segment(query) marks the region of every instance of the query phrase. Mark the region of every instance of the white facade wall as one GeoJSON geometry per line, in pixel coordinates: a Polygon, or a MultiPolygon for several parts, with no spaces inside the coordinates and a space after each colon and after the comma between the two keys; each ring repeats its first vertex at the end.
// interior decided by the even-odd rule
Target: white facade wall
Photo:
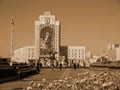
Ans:
{"type": "Polygon", "coordinates": [[[73,60],[74,59],[81,60],[85,60],[85,47],[83,46],[68,46],[68,59],[73,60]]]}
{"type": "Polygon", "coordinates": [[[120,44],[109,44],[108,46],[108,50],[107,55],[109,60],[113,61],[117,61],[120,60],[120,44]]]}
{"type": "Polygon", "coordinates": [[[116,54],[116,60],[120,60],[120,48],[116,48],[116,52],[117,56],[116,54]]]}
{"type": "Polygon", "coordinates": [[[28,60],[31,59],[35,59],[35,47],[33,46],[28,46],[24,47],[14,50],[13,61],[15,62],[19,62],[28,63],[28,60]]]}
{"type": "Polygon", "coordinates": [[[113,49],[120,48],[120,44],[109,44],[108,46],[108,50],[113,49]]]}

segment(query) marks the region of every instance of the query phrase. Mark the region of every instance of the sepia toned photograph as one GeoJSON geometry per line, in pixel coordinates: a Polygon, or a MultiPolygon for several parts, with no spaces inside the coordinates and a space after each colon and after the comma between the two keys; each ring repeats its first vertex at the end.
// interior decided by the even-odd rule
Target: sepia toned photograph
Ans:
{"type": "Polygon", "coordinates": [[[0,0],[0,90],[120,90],[120,0],[0,0]]]}

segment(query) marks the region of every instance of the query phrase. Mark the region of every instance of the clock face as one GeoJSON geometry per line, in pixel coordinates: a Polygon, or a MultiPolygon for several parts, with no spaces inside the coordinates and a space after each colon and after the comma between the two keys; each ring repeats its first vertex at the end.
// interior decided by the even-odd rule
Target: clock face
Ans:
{"type": "Polygon", "coordinates": [[[50,23],[50,18],[45,18],[45,23],[48,24],[50,23]]]}

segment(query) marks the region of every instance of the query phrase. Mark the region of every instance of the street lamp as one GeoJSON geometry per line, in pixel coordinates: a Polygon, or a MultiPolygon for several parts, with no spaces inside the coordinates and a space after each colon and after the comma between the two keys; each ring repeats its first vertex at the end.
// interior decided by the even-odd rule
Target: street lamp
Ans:
{"type": "Polygon", "coordinates": [[[12,15],[11,20],[11,49],[10,47],[11,51],[10,56],[11,60],[10,65],[12,65],[12,61],[13,53],[13,36],[14,24],[14,17],[12,15]]]}

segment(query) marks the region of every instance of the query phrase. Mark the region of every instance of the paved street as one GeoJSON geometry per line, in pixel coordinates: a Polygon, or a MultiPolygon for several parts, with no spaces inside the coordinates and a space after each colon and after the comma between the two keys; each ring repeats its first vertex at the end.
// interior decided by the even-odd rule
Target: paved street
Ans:
{"type": "Polygon", "coordinates": [[[70,70],[68,69],[61,70],[57,69],[52,70],[50,69],[43,69],[40,73],[40,74],[33,75],[20,80],[12,81],[13,82],[8,82],[1,84],[0,85],[0,90],[10,90],[16,88],[20,88],[28,86],[30,81],[32,80],[36,82],[36,83],[41,82],[43,78],[46,78],[48,82],[52,81],[56,79],[67,77],[69,76],[69,74],[70,70]]]}
{"type": "MultiPolygon", "coordinates": [[[[41,70],[40,74],[33,75],[22,79],[21,80],[17,80],[9,82],[6,82],[2,84],[0,84],[0,90],[19,90],[17,89],[21,90],[18,88],[24,88],[30,85],[29,83],[31,83],[29,82],[33,80],[35,83],[41,83],[44,78],[47,80],[47,83],[52,82],[54,80],[63,79],[69,77],[73,77],[73,78],[77,77],[78,72],[79,73],[83,73],[87,71],[91,73],[96,73],[96,74],[102,71],[106,71],[108,70],[94,69],[95,70],[91,69],[79,69],[75,70],[67,68],[65,68],[61,70],[57,69],[57,68],[53,70],[52,71],[49,67],[49,69],[42,69],[42,72],[41,70]]],[[[117,70],[112,70],[113,72],[117,70]]]]}

